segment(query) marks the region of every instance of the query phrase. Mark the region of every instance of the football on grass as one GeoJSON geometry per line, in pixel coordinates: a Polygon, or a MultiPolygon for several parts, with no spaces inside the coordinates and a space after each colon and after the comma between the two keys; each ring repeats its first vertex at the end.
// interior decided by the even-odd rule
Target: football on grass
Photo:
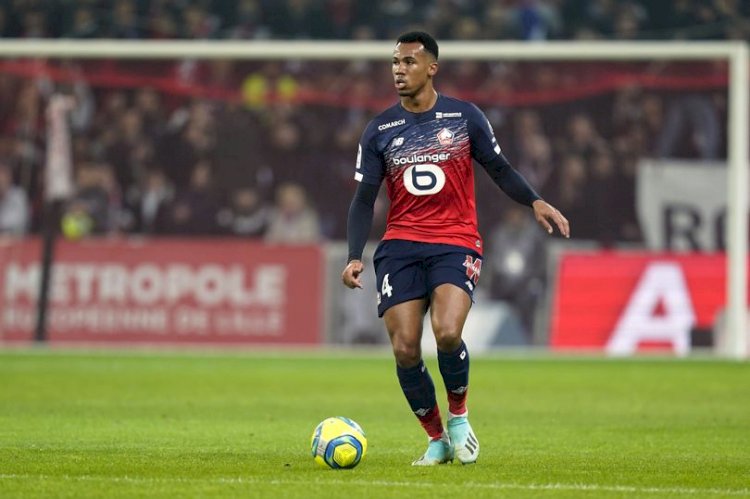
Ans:
{"type": "Polygon", "coordinates": [[[330,417],[318,424],[313,433],[311,441],[311,451],[314,459],[320,466],[336,469],[350,469],[358,465],[365,456],[367,448],[367,442],[364,432],[359,424],[346,417],[330,417]]]}

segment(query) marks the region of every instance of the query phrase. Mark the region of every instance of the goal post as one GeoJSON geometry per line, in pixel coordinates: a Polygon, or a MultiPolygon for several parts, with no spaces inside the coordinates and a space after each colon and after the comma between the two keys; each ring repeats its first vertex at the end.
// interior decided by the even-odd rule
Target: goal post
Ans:
{"type": "MultiPolygon", "coordinates": [[[[535,43],[475,41],[441,42],[441,59],[467,60],[548,61],[566,60],[573,61],[631,61],[723,59],[729,66],[728,113],[727,258],[727,285],[726,331],[729,357],[741,359],[748,358],[747,282],[748,232],[748,160],[749,106],[748,45],[743,41],[720,42],[689,42],[681,41],[659,42],[555,42],[535,43]]],[[[393,42],[316,41],[155,41],[88,40],[2,40],[0,44],[0,58],[159,59],[319,60],[388,59],[393,46],[393,42]]]]}
{"type": "Polygon", "coordinates": [[[747,289],[748,229],[747,209],[748,203],[748,138],[749,120],[748,115],[749,103],[748,48],[745,42],[730,46],[731,52],[728,57],[730,62],[730,76],[728,110],[728,160],[729,164],[728,187],[728,222],[727,226],[728,246],[727,271],[727,331],[729,335],[729,353],[740,360],[748,357],[747,289]]]}

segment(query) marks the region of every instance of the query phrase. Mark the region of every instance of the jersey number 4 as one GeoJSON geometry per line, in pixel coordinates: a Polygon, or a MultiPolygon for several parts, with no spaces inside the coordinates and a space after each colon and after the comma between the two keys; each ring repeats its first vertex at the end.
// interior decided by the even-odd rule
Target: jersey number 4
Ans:
{"type": "Polygon", "coordinates": [[[389,273],[384,276],[381,288],[381,295],[391,297],[392,295],[393,289],[389,282],[389,278],[390,274],[389,273]]]}
{"type": "Polygon", "coordinates": [[[416,164],[405,169],[403,175],[403,181],[407,191],[414,195],[418,196],[435,194],[441,190],[445,184],[445,175],[443,171],[439,166],[432,164],[416,164]]]}

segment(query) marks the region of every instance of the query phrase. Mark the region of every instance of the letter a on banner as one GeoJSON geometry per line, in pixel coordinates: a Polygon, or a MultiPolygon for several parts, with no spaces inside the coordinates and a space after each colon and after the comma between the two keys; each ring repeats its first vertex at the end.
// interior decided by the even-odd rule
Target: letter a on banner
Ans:
{"type": "Polygon", "coordinates": [[[688,288],[681,267],[675,263],[660,262],[649,264],[637,285],[606,346],[607,353],[613,355],[629,355],[636,352],[641,342],[662,342],[671,343],[677,355],[686,355],[689,350],[690,329],[696,320],[688,288]]]}

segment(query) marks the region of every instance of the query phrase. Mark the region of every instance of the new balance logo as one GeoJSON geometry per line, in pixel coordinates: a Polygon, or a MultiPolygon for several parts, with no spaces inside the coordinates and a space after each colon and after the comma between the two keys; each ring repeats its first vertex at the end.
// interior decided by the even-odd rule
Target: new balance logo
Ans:
{"type": "Polygon", "coordinates": [[[403,145],[404,141],[404,138],[402,137],[398,137],[394,139],[393,144],[395,146],[399,146],[403,145]]]}
{"type": "Polygon", "coordinates": [[[417,410],[413,413],[420,417],[423,417],[431,410],[427,408],[421,408],[417,410]]]}

